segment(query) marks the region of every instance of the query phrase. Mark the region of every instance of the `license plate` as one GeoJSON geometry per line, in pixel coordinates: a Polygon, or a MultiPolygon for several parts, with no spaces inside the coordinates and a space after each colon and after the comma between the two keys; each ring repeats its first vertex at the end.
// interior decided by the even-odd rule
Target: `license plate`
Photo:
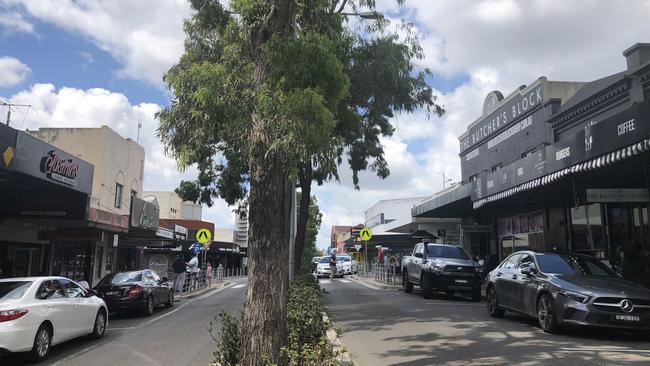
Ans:
{"type": "Polygon", "coordinates": [[[625,315],[619,314],[621,315],[615,315],[615,320],[621,321],[632,322],[637,322],[641,321],[641,320],[640,316],[632,315],[625,315]]]}
{"type": "Polygon", "coordinates": [[[467,284],[468,282],[467,280],[461,279],[455,279],[455,283],[467,284]]]}
{"type": "Polygon", "coordinates": [[[107,297],[108,296],[112,296],[120,294],[119,293],[119,291],[110,291],[106,292],[107,297]]]}

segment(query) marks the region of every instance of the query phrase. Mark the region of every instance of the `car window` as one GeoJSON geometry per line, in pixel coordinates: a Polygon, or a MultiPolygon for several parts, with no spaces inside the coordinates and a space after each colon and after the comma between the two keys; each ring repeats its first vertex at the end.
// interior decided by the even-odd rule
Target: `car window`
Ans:
{"type": "Polygon", "coordinates": [[[150,272],[153,277],[154,281],[156,282],[160,282],[161,280],[161,279],[158,274],[154,271],[152,271],[150,272]]]}
{"type": "Polygon", "coordinates": [[[427,247],[427,254],[429,257],[440,258],[466,259],[470,259],[466,253],[463,248],[452,245],[436,245],[428,244],[427,247]]]}
{"type": "Polygon", "coordinates": [[[10,282],[0,282],[0,300],[18,299],[22,298],[33,282],[31,281],[12,281],[10,282]]]}
{"type": "Polygon", "coordinates": [[[60,283],[56,280],[46,280],[41,283],[36,293],[36,298],[41,300],[56,299],[66,298],[66,295],[60,283]]]}
{"type": "Polygon", "coordinates": [[[414,254],[415,253],[422,253],[423,255],[423,244],[417,244],[415,248],[414,254]]]}
{"type": "Polygon", "coordinates": [[[613,271],[597,260],[586,256],[573,256],[552,254],[538,255],[538,261],[541,271],[545,273],[565,275],[582,276],[616,277],[616,275],[613,271]]]}
{"type": "Polygon", "coordinates": [[[142,281],[142,272],[122,272],[118,273],[110,274],[106,276],[99,282],[98,286],[109,285],[118,285],[128,283],[133,283],[142,281]]]}
{"type": "Polygon", "coordinates": [[[67,295],[67,297],[74,298],[84,297],[86,296],[86,292],[74,282],[67,279],[61,279],[60,282],[62,284],[65,291],[67,295]]]}
{"type": "Polygon", "coordinates": [[[519,254],[513,254],[515,255],[511,255],[508,259],[504,261],[500,267],[500,268],[507,269],[514,269],[521,255],[519,254]]]}
{"type": "Polygon", "coordinates": [[[329,265],[330,258],[328,257],[322,257],[319,262],[322,263],[328,263],[329,265]]]}
{"type": "Polygon", "coordinates": [[[145,279],[148,284],[156,284],[155,278],[154,277],[152,273],[153,272],[147,271],[145,273],[145,279]]]}
{"type": "Polygon", "coordinates": [[[527,254],[523,255],[519,261],[517,268],[520,269],[527,267],[535,267],[535,265],[533,257],[530,255],[527,254]]]}

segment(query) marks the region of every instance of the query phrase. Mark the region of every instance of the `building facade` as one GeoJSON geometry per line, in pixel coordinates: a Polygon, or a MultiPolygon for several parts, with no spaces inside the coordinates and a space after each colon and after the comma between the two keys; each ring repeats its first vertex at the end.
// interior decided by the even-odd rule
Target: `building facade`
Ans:
{"type": "Polygon", "coordinates": [[[568,251],[590,254],[615,267],[627,277],[648,284],[650,271],[650,241],[647,152],[650,146],[650,44],[637,44],[622,53],[627,61],[627,70],[587,83],[557,83],[541,78],[528,87],[519,89],[505,99],[496,91],[486,97],[482,116],[460,137],[460,153],[463,182],[454,191],[414,207],[413,214],[417,217],[458,217],[462,219],[463,245],[477,254],[487,256],[493,265],[510,253],[522,249],[568,251]]]}

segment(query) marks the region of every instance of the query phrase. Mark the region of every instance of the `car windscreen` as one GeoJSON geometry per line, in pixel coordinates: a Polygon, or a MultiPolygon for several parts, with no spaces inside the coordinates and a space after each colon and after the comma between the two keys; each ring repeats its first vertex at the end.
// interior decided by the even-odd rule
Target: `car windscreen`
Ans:
{"type": "Polygon", "coordinates": [[[538,254],[537,259],[541,272],[551,274],[586,276],[616,277],[615,273],[605,265],[599,261],[588,257],[551,254],[538,254]]]}
{"type": "Polygon", "coordinates": [[[118,285],[127,283],[131,283],[138,282],[142,281],[142,272],[124,272],[122,273],[110,274],[105,277],[99,282],[98,286],[113,285],[118,285]]]}
{"type": "Polygon", "coordinates": [[[320,263],[328,263],[328,265],[330,261],[330,257],[322,257],[319,262],[320,263]]]}
{"type": "Polygon", "coordinates": [[[26,292],[33,282],[31,281],[11,281],[9,282],[0,282],[0,300],[6,300],[19,299],[23,297],[26,292]]]}
{"type": "Polygon", "coordinates": [[[440,258],[467,259],[469,259],[465,251],[461,248],[456,246],[450,245],[427,245],[427,257],[440,258]]]}
{"type": "Polygon", "coordinates": [[[337,257],[337,261],[348,262],[352,261],[351,260],[351,257],[347,256],[339,256],[341,257],[337,257]]]}

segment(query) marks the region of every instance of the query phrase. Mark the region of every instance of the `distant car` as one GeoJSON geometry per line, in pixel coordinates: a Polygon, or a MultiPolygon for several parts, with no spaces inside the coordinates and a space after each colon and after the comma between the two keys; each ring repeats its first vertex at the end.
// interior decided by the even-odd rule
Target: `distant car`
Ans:
{"type": "Polygon", "coordinates": [[[316,271],[317,265],[319,262],[321,258],[320,256],[315,256],[317,257],[313,257],[310,264],[310,271],[311,273],[315,273],[316,271]]]}
{"type": "Polygon", "coordinates": [[[342,270],[344,274],[350,274],[357,273],[358,271],[358,267],[357,263],[351,256],[347,255],[338,255],[337,258],[337,262],[341,261],[342,265],[342,270]]]}
{"type": "MultiPolygon", "coordinates": [[[[329,277],[331,273],[330,262],[330,256],[320,257],[319,263],[317,264],[316,275],[318,277],[329,277]]],[[[343,266],[341,262],[337,261],[336,267],[337,269],[334,275],[335,277],[338,276],[343,277],[343,266]]]]}
{"type": "Polygon", "coordinates": [[[520,251],[509,256],[495,269],[489,273],[487,283],[487,311],[493,317],[502,317],[506,310],[523,314],[537,319],[541,328],[548,333],[556,332],[563,325],[593,326],[615,328],[637,329],[646,332],[650,329],[650,290],[639,284],[625,280],[607,266],[595,258],[578,254],[566,254],[520,251]]]}
{"type": "Polygon", "coordinates": [[[95,288],[100,297],[102,297],[106,303],[110,312],[121,312],[131,310],[138,310],[148,316],[153,314],[155,307],[159,305],[164,305],[170,308],[174,303],[174,291],[169,284],[167,278],[161,278],[152,270],[141,270],[135,271],[112,273],[106,276],[99,282],[95,288]]]}
{"type": "Polygon", "coordinates": [[[70,279],[59,277],[25,277],[17,278],[0,279],[0,351],[9,352],[28,352],[32,361],[41,361],[47,357],[52,346],[79,336],[90,335],[96,338],[103,338],[108,321],[108,310],[104,301],[95,295],[93,290],[86,290],[70,279]]]}

